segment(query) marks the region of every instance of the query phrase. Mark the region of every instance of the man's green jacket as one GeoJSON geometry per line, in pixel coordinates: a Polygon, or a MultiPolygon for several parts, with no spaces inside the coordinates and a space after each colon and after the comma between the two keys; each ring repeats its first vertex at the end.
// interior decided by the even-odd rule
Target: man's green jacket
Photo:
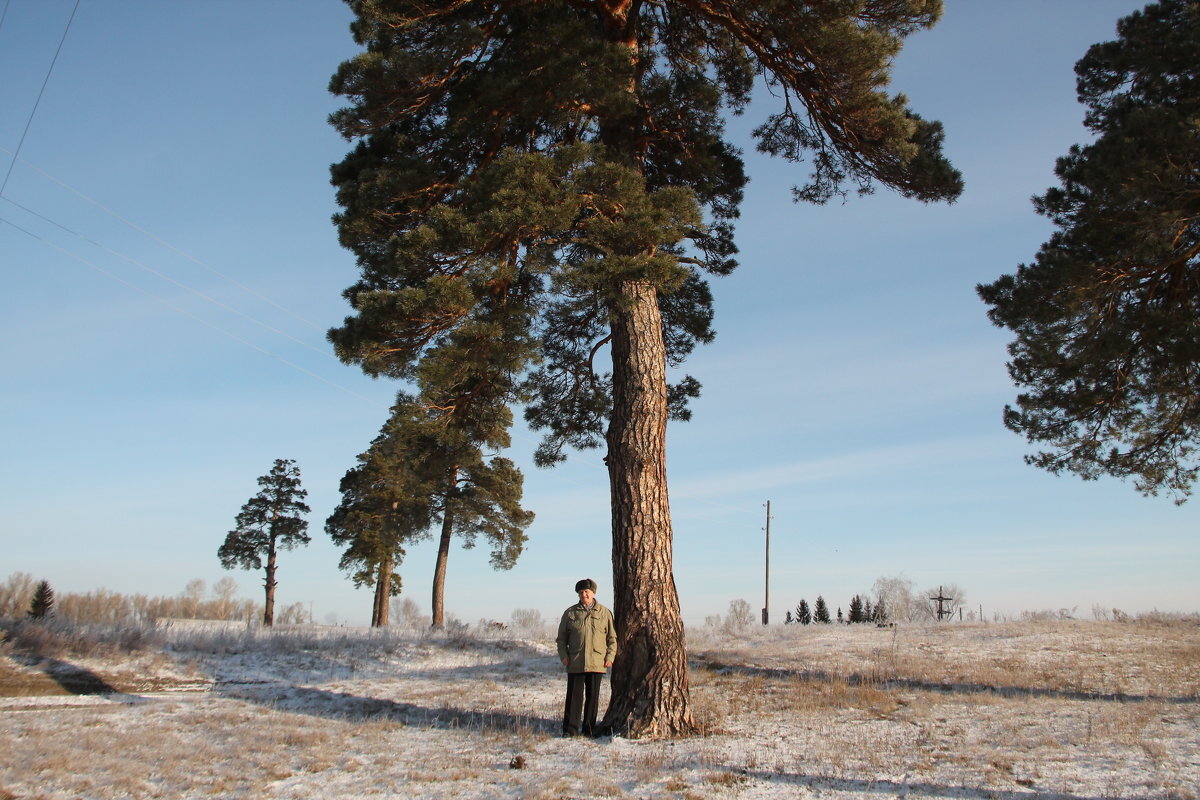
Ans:
{"type": "Polygon", "coordinates": [[[606,672],[605,663],[611,664],[616,654],[616,638],[615,627],[611,611],[595,601],[590,609],[579,603],[567,609],[562,615],[557,636],[557,648],[560,661],[568,658],[567,673],[606,672]]]}

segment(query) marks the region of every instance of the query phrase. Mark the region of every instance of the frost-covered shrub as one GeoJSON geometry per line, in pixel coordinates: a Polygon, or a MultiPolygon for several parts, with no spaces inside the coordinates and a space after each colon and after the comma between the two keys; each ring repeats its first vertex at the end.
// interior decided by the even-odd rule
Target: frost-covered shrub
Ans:
{"type": "Polygon", "coordinates": [[[390,622],[392,626],[400,626],[418,632],[423,632],[428,630],[433,622],[431,616],[424,614],[421,608],[411,597],[399,597],[391,599],[390,612],[390,622]]]}
{"type": "Polygon", "coordinates": [[[511,618],[513,627],[523,632],[530,633],[541,633],[545,625],[541,612],[536,609],[515,609],[512,613],[511,618]]]}
{"type": "Polygon", "coordinates": [[[23,617],[30,606],[37,582],[31,574],[20,572],[14,572],[0,585],[0,619],[17,619],[23,617]]]}
{"type": "Polygon", "coordinates": [[[730,602],[728,612],[723,627],[733,631],[741,631],[751,626],[754,622],[754,616],[750,603],[742,598],[730,602]]]}
{"type": "Polygon", "coordinates": [[[59,659],[67,657],[97,657],[146,651],[162,647],[165,639],[151,626],[139,625],[108,626],[104,625],[80,625],[61,618],[35,621],[21,621],[4,625],[4,638],[11,649],[40,658],[59,659]]]}

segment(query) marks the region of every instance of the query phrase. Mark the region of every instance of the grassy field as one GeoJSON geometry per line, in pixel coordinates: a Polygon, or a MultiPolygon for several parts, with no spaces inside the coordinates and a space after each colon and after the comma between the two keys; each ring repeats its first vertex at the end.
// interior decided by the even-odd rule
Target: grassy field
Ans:
{"type": "Polygon", "coordinates": [[[596,798],[834,798],[899,797],[1094,800],[1109,798],[1200,798],[1200,620],[1156,617],[1124,622],[1045,621],[882,628],[834,625],[689,631],[693,704],[705,735],[678,741],[582,740],[557,737],[564,684],[548,632],[479,631],[437,635],[407,631],[305,628],[267,632],[242,628],[72,633],[23,630],[0,650],[0,800],[15,798],[596,798]]]}

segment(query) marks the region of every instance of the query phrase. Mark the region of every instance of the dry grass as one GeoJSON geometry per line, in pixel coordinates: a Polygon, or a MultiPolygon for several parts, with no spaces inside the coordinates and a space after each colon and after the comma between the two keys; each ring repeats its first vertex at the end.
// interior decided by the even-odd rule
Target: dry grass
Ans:
{"type": "Polygon", "coordinates": [[[931,686],[974,686],[1030,692],[1049,692],[1142,697],[1200,698],[1200,621],[1189,617],[1176,619],[1156,618],[1135,624],[1053,621],[884,628],[855,628],[853,637],[847,637],[843,626],[797,626],[784,631],[793,647],[782,653],[764,653],[758,630],[749,632],[732,646],[698,648],[702,663],[752,664],[762,668],[838,676],[865,684],[904,681],[931,686]]]}
{"type": "MultiPolygon", "coordinates": [[[[183,664],[165,672],[163,653],[130,653],[116,660],[87,662],[107,680],[169,686],[189,666],[216,681],[207,694],[141,703],[4,712],[0,717],[0,798],[247,797],[528,798],[793,798],[803,786],[834,800],[909,793],[980,798],[1011,793],[1200,800],[1200,704],[1196,699],[1200,627],[1177,622],[1146,625],[1038,621],[891,630],[838,628],[776,631],[732,638],[693,639],[692,695],[705,736],[678,742],[592,742],[555,737],[562,689],[550,644],[382,638],[336,639],[297,635],[274,640],[176,642],[172,647],[183,664]],[[252,675],[266,684],[221,682],[252,675]],[[508,767],[519,754],[526,768],[508,767]]],[[[12,649],[0,661],[0,682],[37,679],[39,668],[18,662],[12,649]]]]}
{"type": "Polygon", "coordinates": [[[1200,730],[1197,683],[1200,660],[1200,629],[1191,621],[1134,626],[1067,621],[860,631],[848,638],[843,630],[798,629],[786,648],[772,647],[752,635],[698,652],[693,677],[698,712],[709,729],[737,736],[748,732],[747,719],[757,727],[799,729],[804,741],[773,752],[765,746],[726,760],[749,768],[850,780],[869,775],[939,776],[989,790],[1042,787],[1045,775],[1059,773],[1082,753],[1096,762],[1125,763],[1141,788],[1135,795],[1195,800],[1198,791],[1197,748],[1186,740],[1200,730]]]}

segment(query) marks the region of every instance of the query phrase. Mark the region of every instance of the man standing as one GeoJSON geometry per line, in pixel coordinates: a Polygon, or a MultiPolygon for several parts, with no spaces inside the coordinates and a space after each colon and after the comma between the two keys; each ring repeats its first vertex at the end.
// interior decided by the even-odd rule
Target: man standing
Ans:
{"type": "Polygon", "coordinates": [[[591,579],[582,579],[574,586],[580,601],[563,612],[557,635],[558,655],[568,674],[567,693],[564,711],[563,736],[587,735],[595,737],[601,677],[612,664],[616,654],[616,635],[612,612],[595,600],[596,582],[591,579]]]}

